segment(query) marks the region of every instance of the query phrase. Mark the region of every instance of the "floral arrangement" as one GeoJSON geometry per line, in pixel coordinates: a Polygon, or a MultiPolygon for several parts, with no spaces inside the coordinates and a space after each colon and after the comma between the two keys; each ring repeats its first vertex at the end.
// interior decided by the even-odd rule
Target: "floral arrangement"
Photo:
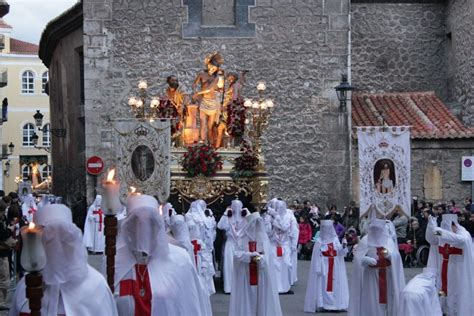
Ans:
{"type": "Polygon", "coordinates": [[[244,105],[244,99],[240,97],[237,99],[230,103],[227,107],[227,132],[230,136],[235,137],[239,137],[243,136],[245,129],[246,109],[244,105]]]}
{"type": "Polygon", "coordinates": [[[233,178],[244,177],[252,177],[257,170],[259,162],[258,156],[253,149],[251,142],[247,140],[242,142],[241,149],[241,155],[235,159],[235,163],[231,173],[233,178]]]}
{"type": "Polygon", "coordinates": [[[222,169],[222,157],[216,153],[213,147],[208,145],[202,144],[195,144],[187,147],[187,152],[183,156],[180,162],[184,171],[186,171],[188,176],[190,177],[199,176],[197,175],[211,176],[215,175],[217,171],[222,169]]]}

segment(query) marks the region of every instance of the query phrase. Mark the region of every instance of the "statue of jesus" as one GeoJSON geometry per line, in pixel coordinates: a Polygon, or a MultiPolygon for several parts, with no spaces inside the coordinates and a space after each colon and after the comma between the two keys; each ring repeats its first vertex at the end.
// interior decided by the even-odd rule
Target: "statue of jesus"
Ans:
{"type": "Polygon", "coordinates": [[[220,68],[224,61],[220,54],[218,52],[214,52],[205,57],[205,62],[207,69],[199,72],[192,86],[194,95],[193,96],[193,100],[199,102],[200,131],[200,141],[215,144],[215,126],[218,122],[220,112],[222,103],[222,90],[224,86],[224,76],[223,72],[220,68]],[[197,90],[198,85],[200,85],[200,90],[197,90]]]}

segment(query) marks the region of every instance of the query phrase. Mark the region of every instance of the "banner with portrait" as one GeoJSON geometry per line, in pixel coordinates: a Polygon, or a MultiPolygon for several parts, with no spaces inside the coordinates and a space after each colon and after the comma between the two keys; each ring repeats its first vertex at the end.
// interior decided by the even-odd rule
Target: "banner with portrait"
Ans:
{"type": "Polygon", "coordinates": [[[397,127],[361,127],[357,128],[358,147],[359,157],[360,191],[360,216],[365,215],[371,208],[375,208],[380,215],[387,216],[393,212],[398,205],[406,215],[410,216],[411,204],[411,182],[410,134],[409,127],[403,126],[397,127]]]}

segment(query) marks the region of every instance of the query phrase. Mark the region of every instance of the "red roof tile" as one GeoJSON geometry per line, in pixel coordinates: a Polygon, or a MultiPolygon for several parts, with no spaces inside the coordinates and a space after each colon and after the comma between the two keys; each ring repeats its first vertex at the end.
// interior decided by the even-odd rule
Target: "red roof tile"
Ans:
{"type": "Polygon", "coordinates": [[[35,55],[39,54],[38,53],[39,46],[35,44],[27,42],[26,42],[12,38],[10,38],[10,53],[15,54],[35,55]]]}
{"type": "Polygon", "coordinates": [[[382,93],[378,94],[358,93],[354,93],[352,97],[352,123],[354,127],[369,126],[381,126],[382,122],[381,113],[383,113],[383,118],[387,125],[392,126],[411,126],[411,138],[421,139],[474,138],[474,128],[467,127],[451,113],[444,103],[438,98],[434,92],[404,92],[402,93],[382,93]]]}
{"type": "Polygon", "coordinates": [[[7,29],[5,28],[11,29],[12,27],[8,24],[1,18],[0,19],[0,28],[7,29]]]}

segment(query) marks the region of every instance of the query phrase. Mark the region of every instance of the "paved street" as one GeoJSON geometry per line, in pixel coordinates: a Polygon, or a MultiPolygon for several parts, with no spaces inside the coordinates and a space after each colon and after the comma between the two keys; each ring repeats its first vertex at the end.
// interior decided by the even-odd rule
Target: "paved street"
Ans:
{"type": "MultiPolygon", "coordinates": [[[[303,312],[303,307],[307,281],[306,278],[309,272],[310,261],[299,261],[298,270],[298,278],[299,280],[293,288],[295,295],[280,295],[280,299],[283,312],[283,315],[295,316],[300,315],[309,315],[304,313],[303,312]]],[[[222,293],[222,284],[217,280],[216,286],[218,293],[212,296],[211,301],[213,309],[213,316],[226,316],[228,312],[228,306],[230,298],[230,295],[226,295],[222,293]]],[[[89,263],[98,270],[101,265],[101,256],[97,255],[89,256],[89,263]]],[[[405,269],[405,274],[407,282],[414,276],[422,271],[421,267],[413,269],[405,269]]],[[[351,263],[347,263],[349,281],[351,276],[351,269],[352,265],[351,263]]],[[[335,313],[318,313],[318,315],[335,315],[335,313]]],[[[3,316],[9,314],[6,312],[0,312],[0,316],[3,316]]],[[[338,315],[346,315],[346,313],[338,313],[338,315]]]]}

